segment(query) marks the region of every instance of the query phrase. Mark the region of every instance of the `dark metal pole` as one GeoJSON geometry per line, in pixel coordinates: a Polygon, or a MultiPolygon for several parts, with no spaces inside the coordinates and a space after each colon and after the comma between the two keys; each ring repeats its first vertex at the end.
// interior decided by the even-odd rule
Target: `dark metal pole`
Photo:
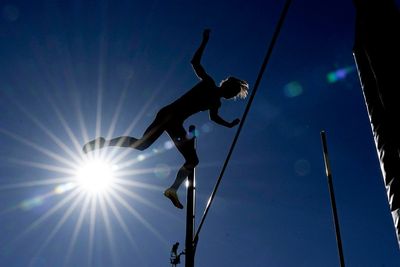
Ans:
{"type": "Polygon", "coordinates": [[[326,173],[328,182],[331,204],[334,219],[334,223],[336,235],[338,251],[340,261],[340,265],[341,267],[345,267],[344,257],[343,253],[341,237],[340,232],[339,221],[337,211],[335,198],[331,171],[329,162],[327,144],[325,131],[321,131],[321,136],[323,147],[323,151],[326,173]]]}
{"type": "MultiPolygon", "coordinates": [[[[194,267],[194,259],[195,249],[194,238],[195,216],[195,169],[193,169],[193,172],[188,175],[187,199],[186,202],[187,209],[186,218],[186,230],[185,251],[185,267],[194,267]]],[[[193,136],[191,141],[190,141],[196,150],[196,143],[195,126],[191,125],[189,128],[189,131],[193,136]]]]}

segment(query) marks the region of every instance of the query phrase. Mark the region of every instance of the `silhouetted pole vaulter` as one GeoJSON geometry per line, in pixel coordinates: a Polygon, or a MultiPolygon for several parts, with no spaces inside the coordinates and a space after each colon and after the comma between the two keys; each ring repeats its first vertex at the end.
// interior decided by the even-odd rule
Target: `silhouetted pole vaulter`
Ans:
{"type": "Polygon", "coordinates": [[[198,157],[191,140],[183,126],[184,121],[191,116],[201,111],[208,111],[211,120],[220,125],[231,128],[239,124],[240,119],[235,119],[229,122],[220,117],[219,112],[221,105],[221,99],[227,99],[244,98],[247,96],[248,86],[247,82],[234,77],[229,77],[221,81],[218,87],[213,79],[205,70],[201,64],[201,58],[209,38],[210,30],[206,29],[203,33],[203,38],[191,61],[195,73],[200,80],[195,86],[174,102],[162,108],[157,114],[155,118],[145,131],[141,138],[137,138],[129,136],[122,136],[107,140],[102,137],[97,138],[85,144],[82,150],[86,153],[93,150],[109,146],[125,147],[132,148],[142,151],[146,149],[156,141],[162,133],[166,132],[172,140],[177,148],[184,158],[185,162],[178,172],[174,182],[171,186],[164,191],[164,195],[169,198],[175,207],[183,210],[183,206],[178,198],[177,191],[184,180],[192,173],[199,162],[198,157]]]}
{"type": "Polygon", "coordinates": [[[353,52],[369,117],[386,189],[390,208],[399,244],[400,245],[400,133],[399,127],[400,117],[400,84],[399,80],[400,72],[400,14],[394,0],[353,0],[356,10],[356,16],[355,39],[353,52]]]}
{"type": "MultiPolygon", "coordinates": [[[[186,230],[185,251],[185,267],[194,267],[194,258],[196,242],[198,242],[194,240],[195,218],[195,192],[196,188],[195,175],[195,167],[192,172],[188,176],[187,198],[186,205],[187,205],[186,210],[187,210],[186,217],[186,230]]],[[[195,150],[196,148],[196,139],[195,126],[191,125],[189,128],[189,131],[193,137],[191,140],[191,144],[195,150]]]]}
{"type": "Polygon", "coordinates": [[[328,185],[329,189],[330,197],[332,212],[334,220],[334,224],[336,237],[340,264],[341,267],[345,267],[344,257],[340,232],[339,220],[337,212],[336,203],[333,185],[332,176],[329,159],[328,155],[328,151],[325,131],[321,131],[321,137],[323,148],[323,156],[325,164],[325,167],[328,185]]]}

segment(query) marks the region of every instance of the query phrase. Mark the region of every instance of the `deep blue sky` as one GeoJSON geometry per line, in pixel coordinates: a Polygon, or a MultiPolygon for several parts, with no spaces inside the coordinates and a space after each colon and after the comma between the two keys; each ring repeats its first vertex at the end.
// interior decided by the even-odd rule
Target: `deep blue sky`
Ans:
{"type": "MultiPolygon", "coordinates": [[[[116,216],[107,202],[102,214],[100,207],[84,210],[85,200],[74,202],[75,197],[56,210],[74,190],[44,197],[66,182],[55,179],[52,185],[39,182],[67,176],[68,162],[80,160],[79,145],[98,134],[106,135],[115,121],[113,136],[127,134],[139,137],[159,108],[171,102],[197,82],[189,62],[200,41],[203,28],[212,28],[211,36],[202,61],[208,72],[218,81],[231,74],[244,79],[253,85],[283,5],[283,0],[257,1],[187,1],[179,0],[157,1],[5,1],[0,3],[0,266],[14,267],[19,266],[167,266],[170,248],[175,241],[184,242],[185,212],[174,208],[162,195],[162,190],[172,182],[176,168],[183,162],[177,150],[163,148],[168,139],[165,134],[146,152],[131,151],[119,164],[132,161],[142,154],[147,158],[125,169],[150,171],[124,176],[125,180],[150,184],[153,189],[124,185],[126,189],[153,205],[147,204],[123,192],[119,192],[120,203],[114,198],[120,216],[116,216]],[[96,134],[96,114],[101,114],[101,124],[96,134]],[[155,154],[153,147],[164,151],[155,154]],[[82,227],[76,231],[80,219],[82,227]],[[134,211],[143,217],[133,216],[134,211]],[[65,151],[69,147],[74,154],[65,151]]],[[[339,266],[319,132],[326,129],[347,266],[399,267],[400,255],[362,93],[354,67],[352,52],[355,11],[350,0],[324,1],[305,0],[293,2],[267,70],[216,198],[200,236],[196,257],[197,266],[235,266],[302,267],[339,266]],[[327,73],[346,67],[351,68],[346,78],[332,83],[327,80],[327,73]]],[[[236,130],[223,128],[209,122],[207,113],[201,113],[191,118],[186,125],[196,124],[199,130],[198,149],[200,164],[197,170],[198,201],[197,212],[200,217],[236,130]]],[[[223,102],[221,114],[229,120],[242,116],[246,101],[223,102]]],[[[123,149],[106,149],[103,153],[119,156],[127,152],[123,149]]]]}

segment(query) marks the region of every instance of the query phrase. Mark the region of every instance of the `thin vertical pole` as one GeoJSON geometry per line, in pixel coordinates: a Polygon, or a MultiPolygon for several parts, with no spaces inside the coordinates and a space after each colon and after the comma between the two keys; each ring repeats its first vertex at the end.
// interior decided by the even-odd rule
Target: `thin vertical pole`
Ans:
{"type": "MultiPolygon", "coordinates": [[[[194,241],[195,213],[195,169],[188,175],[187,199],[186,202],[187,207],[186,220],[186,230],[185,251],[185,267],[194,267],[194,241]]],[[[193,125],[189,127],[189,131],[193,136],[191,141],[190,141],[196,150],[196,139],[195,128],[193,125]]]]}
{"type": "Polygon", "coordinates": [[[333,185],[332,178],[331,170],[328,156],[328,152],[326,139],[326,135],[325,131],[321,131],[321,136],[323,148],[323,153],[324,159],[327,178],[330,196],[332,211],[334,220],[334,224],[336,235],[337,244],[339,257],[340,261],[340,265],[341,267],[345,267],[344,257],[340,232],[339,221],[337,211],[335,198],[333,185]]]}

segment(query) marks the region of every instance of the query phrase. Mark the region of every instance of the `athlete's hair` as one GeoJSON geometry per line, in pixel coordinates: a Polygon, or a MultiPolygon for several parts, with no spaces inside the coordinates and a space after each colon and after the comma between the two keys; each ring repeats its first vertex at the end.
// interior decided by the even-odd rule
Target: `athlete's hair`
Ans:
{"type": "Polygon", "coordinates": [[[230,89],[230,92],[234,95],[234,99],[238,98],[245,99],[248,94],[249,86],[247,82],[234,77],[229,76],[231,77],[229,77],[225,79],[220,82],[220,87],[225,86],[230,89]]]}

